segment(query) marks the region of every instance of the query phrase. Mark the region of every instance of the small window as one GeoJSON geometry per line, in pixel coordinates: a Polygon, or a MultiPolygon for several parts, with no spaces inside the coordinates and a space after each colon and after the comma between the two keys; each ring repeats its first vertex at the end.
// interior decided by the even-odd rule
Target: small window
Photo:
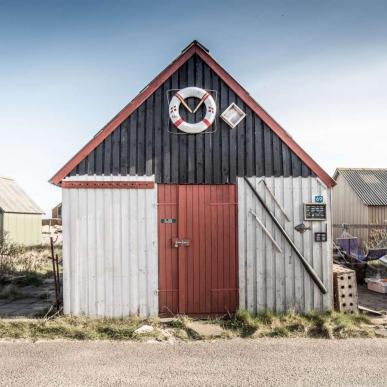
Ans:
{"type": "Polygon", "coordinates": [[[246,116],[245,112],[241,109],[234,103],[233,103],[221,114],[221,117],[231,128],[235,128],[244,118],[246,116]]]}

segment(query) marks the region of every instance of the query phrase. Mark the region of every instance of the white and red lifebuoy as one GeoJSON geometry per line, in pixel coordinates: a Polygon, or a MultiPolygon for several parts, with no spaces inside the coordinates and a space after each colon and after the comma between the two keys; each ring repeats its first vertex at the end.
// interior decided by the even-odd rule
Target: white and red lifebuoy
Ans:
{"type": "Polygon", "coordinates": [[[199,133],[209,128],[215,120],[216,114],[216,105],[212,96],[205,90],[198,87],[188,87],[178,91],[172,98],[169,105],[169,112],[170,118],[174,125],[180,130],[187,133],[194,134],[199,133]],[[206,115],[200,122],[194,123],[188,123],[182,119],[179,113],[180,104],[186,99],[192,97],[199,98],[200,103],[204,103],[206,108],[206,115]]]}

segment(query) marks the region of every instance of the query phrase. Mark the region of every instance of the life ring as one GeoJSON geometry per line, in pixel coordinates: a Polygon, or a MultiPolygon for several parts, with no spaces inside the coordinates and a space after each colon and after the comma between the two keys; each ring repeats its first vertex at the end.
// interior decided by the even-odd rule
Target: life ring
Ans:
{"type": "Polygon", "coordinates": [[[194,134],[199,133],[209,128],[215,120],[216,114],[216,105],[212,96],[205,90],[198,87],[188,87],[178,91],[172,98],[169,105],[169,113],[172,123],[180,130],[187,133],[194,134]],[[200,122],[194,123],[188,123],[182,119],[179,113],[180,103],[185,104],[184,100],[190,97],[194,97],[200,100],[199,104],[205,103],[206,109],[206,115],[200,122]]]}

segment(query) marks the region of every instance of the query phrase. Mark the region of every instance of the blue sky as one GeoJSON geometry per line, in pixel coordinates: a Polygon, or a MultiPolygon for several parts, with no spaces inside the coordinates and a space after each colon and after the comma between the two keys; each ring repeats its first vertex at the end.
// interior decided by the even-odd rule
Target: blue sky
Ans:
{"type": "Polygon", "coordinates": [[[294,138],[331,174],[337,166],[370,167],[386,167],[387,117],[387,1],[350,1],[198,1],[36,1],[0,0],[0,175],[14,177],[46,212],[61,200],[60,189],[47,183],[48,179],[157,74],[193,39],[197,39],[210,49],[211,53],[294,138]]]}

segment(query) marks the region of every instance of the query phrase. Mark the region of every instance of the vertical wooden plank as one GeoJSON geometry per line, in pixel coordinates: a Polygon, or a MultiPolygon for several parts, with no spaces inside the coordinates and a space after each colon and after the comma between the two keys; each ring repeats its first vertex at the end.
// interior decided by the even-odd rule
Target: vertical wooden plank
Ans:
{"type": "MultiPolygon", "coordinates": [[[[313,282],[309,274],[303,268],[304,276],[304,290],[305,298],[304,311],[307,312],[312,309],[313,299],[313,282]]],[[[312,234],[311,229],[302,234],[303,244],[303,254],[308,263],[313,266],[312,259],[312,234]]],[[[311,191],[310,182],[308,178],[301,178],[302,203],[311,202],[311,191]]]]}
{"type": "Polygon", "coordinates": [[[112,245],[112,279],[111,277],[113,294],[112,301],[112,315],[115,317],[123,317],[122,311],[123,299],[121,284],[123,279],[121,243],[121,222],[122,210],[120,198],[120,190],[112,189],[112,222],[110,225],[112,233],[112,239],[111,237],[112,245]]]}
{"type": "Polygon", "coordinates": [[[120,131],[120,127],[119,127],[111,134],[112,140],[112,174],[117,176],[120,172],[120,135],[121,137],[120,131]]]}
{"type": "MultiPolygon", "coordinates": [[[[245,191],[246,197],[245,196],[246,204],[245,212],[246,220],[245,218],[246,226],[246,283],[247,305],[247,309],[253,313],[256,311],[256,302],[255,297],[256,291],[255,264],[256,266],[255,252],[256,234],[257,228],[255,222],[255,220],[250,212],[250,211],[255,205],[255,198],[250,188],[248,186],[245,191]]],[[[257,188],[256,178],[251,178],[250,180],[255,187],[257,188]]]]}
{"type": "Polygon", "coordinates": [[[63,299],[64,313],[67,314],[71,313],[72,301],[72,291],[71,282],[72,272],[71,268],[72,268],[71,262],[72,258],[72,241],[75,242],[75,238],[72,234],[71,219],[71,207],[72,203],[69,189],[62,189],[62,210],[63,232],[63,299]]]}
{"type": "MultiPolygon", "coordinates": [[[[257,311],[264,311],[267,307],[267,301],[266,293],[267,295],[266,280],[266,250],[265,246],[266,242],[265,236],[262,229],[259,225],[255,224],[255,229],[254,227],[256,241],[255,252],[256,265],[256,269],[255,273],[251,273],[252,278],[256,282],[256,286],[257,311]]],[[[263,222],[265,218],[265,211],[262,207],[258,201],[251,197],[254,201],[254,204],[251,205],[258,217],[263,222]]],[[[263,195],[263,184],[259,183],[262,178],[255,178],[255,185],[260,195],[263,195]]]]}
{"type": "Polygon", "coordinates": [[[87,174],[89,175],[93,175],[96,168],[95,165],[96,151],[93,151],[92,153],[88,155],[87,160],[87,174]]]}
{"type": "MultiPolygon", "coordinates": [[[[246,121],[242,119],[242,122],[238,125],[237,130],[237,172],[238,176],[245,176],[246,149],[246,142],[245,144],[246,136],[246,121]]],[[[237,95],[236,98],[236,104],[240,107],[244,106],[241,100],[237,95]]]]}
{"type": "MultiPolygon", "coordinates": [[[[195,182],[196,175],[195,174],[196,154],[195,149],[195,145],[196,135],[187,135],[188,141],[188,150],[187,154],[188,170],[187,182],[191,184],[195,182]]],[[[195,85],[195,60],[196,56],[194,56],[189,59],[187,64],[188,66],[188,86],[195,85]]],[[[191,103],[191,111],[196,101],[192,100],[188,102],[191,103]]]]}
{"type": "Polygon", "coordinates": [[[273,175],[277,177],[281,176],[283,175],[282,162],[282,156],[281,141],[275,133],[272,134],[273,138],[273,175]]]}
{"type": "Polygon", "coordinates": [[[95,190],[87,189],[86,192],[87,200],[87,204],[88,208],[85,221],[87,225],[87,242],[88,250],[87,248],[88,276],[88,288],[87,292],[88,296],[88,314],[92,316],[97,316],[96,293],[98,284],[96,280],[97,278],[97,270],[96,247],[96,242],[95,223],[97,222],[96,215],[96,194],[95,190]]]}
{"type": "MultiPolygon", "coordinates": [[[[303,286],[304,278],[304,270],[302,265],[298,257],[293,253],[295,270],[295,306],[296,310],[302,312],[304,308],[304,291],[303,286]]],[[[303,222],[303,216],[302,193],[302,185],[301,178],[297,177],[292,179],[293,205],[293,211],[294,227],[303,222]]],[[[294,242],[298,249],[303,253],[303,246],[301,233],[294,231],[294,242]]]]}
{"type": "Polygon", "coordinates": [[[137,156],[138,152],[137,139],[137,117],[138,115],[136,110],[129,118],[129,174],[132,176],[137,175],[137,156]]]}
{"type": "Polygon", "coordinates": [[[146,251],[149,235],[146,228],[145,216],[146,212],[146,204],[144,195],[138,195],[137,190],[133,190],[137,198],[137,203],[139,212],[137,220],[138,236],[138,248],[137,252],[138,260],[138,294],[139,298],[138,302],[140,315],[147,315],[147,274],[147,258],[146,251]]]}
{"type": "MultiPolygon", "coordinates": [[[[311,254],[312,252],[311,262],[312,266],[321,280],[323,277],[321,261],[322,263],[322,243],[314,242],[314,236],[315,232],[320,232],[325,231],[325,227],[323,231],[323,222],[311,222],[311,241],[312,245],[311,254]]],[[[317,286],[311,281],[313,288],[313,292],[312,309],[317,311],[322,310],[322,294],[317,286]]],[[[321,186],[317,182],[315,178],[308,178],[311,189],[310,196],[310,202],[313,195],[321,195],[321,186]]],[[[323,198],[326,200],[326,197],[323,198]]]]}
{"type": "MultiPolygon", "coordinates": [[[[211,134],[205,134],[204,137],[204,180],[205,184],[211,183],[212,179],[212,149],[213,141],[212,143],[213,135],[211,134]]],[[[204,63],[204,89],[211,89],[211,71],[208,65],[204,63]]],[[[215,125],[219,126],[219,121],[217,116],[215,125]]]]}
{"type": "MultiPolygon", "coordinates": [[[[222,169],[221,160],[221,151],[222,147],[221,140],[221,132],[219,126],[214,134],[212,134],[213,145],[212,150],[212,159],[213,179],[212,184],[221,184],[221,167],[222,169]]],[[[219,90],[219,80],[218,75],[212,74],[212,90],[219,90]]]]}
{"type": "Polygon", "coordinates": [[[255,130],[255,173],[257,177],[265,176],[265,165],[264,138],[264,134],[263,123],[256,115],[254,124],[255,130]]]}
{"type": "Polygon", "coordinates": [[[273,165],[273,151],[272,136],[272,132],[270,128],[264,124],[264,154],[265,172],[265,176],[269,176],[267,177],[273,176],[274,172],[273,165]]]}
{"type": "Polygon", "coordinates": [[[282,150],[283,176],[286,178],[290,176],[292,176],[292,172],[291,153],[289,148],[286,144],[282,143],[282,150]]]}
{"type": "MultiPolygon", "coordinates": [[[[218,253],[217,257],[218,261],[218,284],[217,289],[225,289],[224,278],[224,242],[223,225],[224,221],[223,212],[223,206],[215,206],[215,208],[217,219],[217,231],[218,253]]],[[[224,312],[225,295],[223,290],[218,292],[218,309],[220,313],[224,312]]],[[[223,186],[216,186],[216,203],[222,203],[223,186]]]]}
{"type": "Polygon", "coordinates": [[[121,315],[124,317],[130,314],[129,302],[130,298],[130,291],[129,287],[130,281],[130,268],[129,263],[130,259],[128,246],[130,242],[129,240],[130,236],[129,223],[130,222],[129,215],[130,200],[129,199],[129,190],[119,190],[120,201],[121,209],[120,230],[121,238],[120,237],[121,277],[121,292],[122,296],[121,301],[121,315]]]}
{"type": "Polygon", "coordinates": [[[103,189],[104,213],[104,231],[103,235],[104,243],[104,255],[103,257],[105,265],[105,308],[104,312],[105,316],[113,317],[113,303],[114,299],[113,284],[113,257],[112,234],[112,224],[113,220],[112,207],[112,190],[108,189],[103,189]]]}
{"type": "Polygon", "coordinates": [[[206,258],[206,254],[205,245],[207,236],[206,231],[207,231],[205,193],[206,185],[199,185],[197,189],[198,189],[197,205],[198,207],[198,237],[197,235],[199,246],[198,252],[199,260],[199,279],[200,283],[199,294],[199,298],[200,310],[207,314],[211,311],[207,309],[206,300],[206,277],[207,273],[206,258]]]}
{"type": "MultiPolygon", "coordinates": [[[[164,134],[164,136],[168,135],[170,143],[170,148],[167,148],[170,153],[168,156],[164,154],[165,162],[168,162],[168,175],[165,171],[164,180],[165,182],[178,183],[179,181],[180,166],[179,159],[179,148],[180,150],[178,129],[173,125],[169,119],[168,109],[166,108],[164,116],[165,123],[164,127],[169,129],[173,134],[164,134]]],[[[171,78],[170,88],[174,89],[174,93],[179,87],[179,73],[175,72],[171,78]]],[[[164,96],[165,100],[166,98],[165,106],[168,106],[166,97],[168,96],[165,91],[164,96]]],[[[170,99],[173,95],[171,91],[169,94],[170,99]]]]}
{"type": "Polygon", "coordinates": [[[161,222],[161,219],[166,218],[166,203],[169,203],[166,199],[166,185],[162,184],[158,184],[157,188],[158,200],[158,226],[159,252],[158,256],[159,262],[159,267],[158,271],[159,279],[159,313],[167,312],[167,305],[168,307],[167,299],[168,295],[166,291],[168,287],[166,281],[166,256],[167,252],[166,239],[167,239],[166,232],[167,230],[161,222]]]}
{"type": "MultiPolygon", "coordinates": [[[[276,311],[281,312],[285,311],[285,298],[286,284],[287,278],[285,274],[285,248],[284,246],[285,242],[279,229],[275,225],[275,231],[273,235],[276,241],[282,249],[282,253],[278,252],[275,248],[273,250],[275,254],[276,266],[276,270],[275,274],[276,278],[276,311]]],[[[283,203],[283,190],[284,188],[283,177],[278,177],[273,179],[273,187],[272,191],[276,198],[279,203],[283,203]]],[[[280,222],[284,228],[284,224],[283,215],[281,211],[277,205],[274,205],[274,212],[275,216],[280,222]]]]}
{"type": "Polygon", "coordinates": [[[128,137],[129,123],[129,119],[127,118],[121,125],[120,136],[121,134],[120,143],[120,174],[123,175],[127,175],[129,172],[129,159],[128,161],[129,153],[129,141],[128,137]]]}
{"type": "Polygon", "coordinates": [[[203,207],[204,205],[206,210],[205,219],[205,265],[206,299],[206,311],[211,314],[212,308],[212,263],[213,259],[212,252],[212,237],[213,231],[211,213],[212,213],[212,209],[210,205],[211,201],[211,185],[203,186],[204,192],[204,198],[203,207]]]}
{"type": "MultiPolygon", "coordinates": [[[[237,148],[237,137],[238,127],[232,129],[232,128],[228,127],[229,133],[229,169],[230,167],[229,173],[229,177],[230,183],[237,183],[237,157],[238,153],[237,148]]],[[[235,101],[235,93],[230,89],[228,89],[227,107],[233,102],[235,101]]],[[[224,120],[219,119],[219,123],[225,127],[227,124],[222,121],[224,120]]]]}
{"type": "Polygon", "coordinates": [[[154,115],[154,93],[146,100],[145,113],[145,174],[150,177],[154,172],[154,162],[153,164],[154,156],[154,138],[155,134],[154,121],[153,119],[154,115]]]}
{"type": "Polygon", "coordinates": [[[97,316],[101,317],[105,315],[106,294],[105,292],[106,286],[105,275],[104,238],[104,229],[105,225],[104,218],[104,194],[102,189],[98,189],[95,191],[96,199],[95,197],[96,207],[96,218],[97,220],[95,225],[96,243],[97,277],[97,286],[96,290],[97,298],[96,300],[97,316]]]}
{"type": "MultiPolygon", "coordinates": [[[[182,134],[178,134],[177,136],[179,144],[179,183],[183,184],[188,182],[188,135],[182,134]]],[[[179,70],[179,88],[183,88],[188,86],[188,67],[185,63],[179,70]]],[[[185,109],[181,108],[181,114],[183,119],[185,119],[187,114],[185,109]]]]}
{"type": "Polygon", "coordinates": [[[95,173],[98,175],[102,175],[104,170],[104,142],[102,142],[102,143],[98,145],[95,151],[96,153],[96,168],[95,173]]]}
{"type": "Polygon", "coordinates": [[[297,177],[301,176],[301,161],[293,152],[291,156],[292,164],[292,175],[293,177],[297,177]]]}
{"type": "MultiPolygon", "coordinates": [[[[218,130],[221,132],[221,154],[218,156],[221,157],[221,180],[222,184],[228,183],[230,174],[229,157],[230,151],[229,134],[230,128],[222,121],[224,120],[219,120],[218,130]]],[[[220,92],[219,94],[217,110],[219,115],[227,108],[228,96],[227,88],[224,82],[220,80],[219,85],[220,92]]]]}
{"type": "MultiPolygon", "coordinates": [[[[187,280],[186,276],[187,256],[187,249],[183,248],[179,248],[179,290],[179,313],[183,314],[186,313],[187,295],[187,280]]],[[[178,238],[183,239],[187,234],[187,186],[179,185],[178,190],[178,238]]]]}
{"type": "Polygon", "coordinates": [[[111,140],[112,140],[111,136],[108,136],[104,141],[104,165],[103,174],[106,175],[110,175],[112,172],[112,168],[111,170],[112,164],[112,147],[111,140]]]}
{"type": "Polygon", "coordinates": [[[140,314],[139,299],[140,299],[139,292],[139,239],[141,234],[141,230],[139,230],[138,219],[141,213],[139,207],[138,198],[135,190],[129,190],[129,221],[130,237],[129,248],[130,264],[129,275],[130,297],[129,306],[131,315],[140,314]]]}
{"type": "MultiPolygon", "coordinates": [[[[195,146],[195,156],[194,177],[193,182],[200,184],[204,182],[204,138],[208,135],[204,134],[198,134],[194,136],[195,146]]],[[[202,88],[204,87],[203,61],[199,57],[195,57],[195,86],[202,88]]],[[[195,122],[199,122],[203,116],[205,109],[203,105],[195,114],[195,122]]],[[[199,102],[196,100],[195,104],[199,102]]]]}
{"type": "MultiPolygon", "coordinates": [[[[292,249],[288,242],[284,242],[284,256],[285,278],[286,278],[285,285],[285,304],[287,309],[295,308],[295,261],[296,257],[292,253],[292,249]]],[[[284,226],[285,230],[292,240],[294,240],[294,235],[296,231],[294,230],[293,215],[293,200],[292,181],[292,177],[285,177],[283,180],[283,198],[282,205],[290,219],[290,222],[284,219],[284,226]]]]}
{"type": "Polygon", "coordinates": [[[168,129],[162,125],[162,117],[163,103],[167,104],[167,101],[164,102],[162,96],[162,87],[160,87],[155,91],[154,112],[154,119],[155,141],[154,145],[155,151],[154,169],[155,171],[155,180],[157,183],[161,182],[162,174],[162,163],[163,159],[162,150],[162,131],[168,129]]]}
{"type": "Polygon", "coordinates": [[[191,199],[192,206],[191,221],[191,239],[192,243],[189,249],[189,259],[191,262],[191,266],[193,270],[191,277],[193,281],[192,286],[192,309],[194,313],[201,313],[200,304],[200,274],[201,270],[200,265],[200,238],[199,213],[199,194],[197,185],[190,186],[190,190],[192,194],[191,199]]]}
{"type": "Polygon", "coordinates": [[[249,107],[243,106],[243,110],[247,112],[245,119],[245,137],[246,135],[245,142],[245,153],[246,151],[245,158],[246,162],[245,169],[245,176],[253,176],[254,172],[254,166],[255,162],[254,157],[254,138],[253,119],[253,113],[249,107]]]}
{"type": "Polygon", "coordinates": [[[145,141],[145,102],[140,105],[137,111],[138,112],[137,121],[137,175],[141,176],[145,174],[145,150],[146,146],[145,141]]]}
{"type": "Polygon", "coordinates": [[[242,178],[238,178],[238,241],[239,261],[238,268],[239,278],[238,276],[239,284],[239,305],[241,309],[247,309],[246,294],[246,262],[247,258],[246,249],[246,217],[247,215],[245,199],[246,199],[246,184],[242,178]]]}
{"type": "MultiPolygon", "coordinates": [[[[267,308],[271,310],[276,310],[276,275],[275,277],[276,269],[275,253],[272,242],[265,235],[266,269],[266,286],[267,308]]],[[[260,190],[264,190],[263,193],[264,200],[268,207],[273,213],[273,201],[271,197],[267,192],[261,184],[260,190]]],[[[273,235],[275,231],[275,226],[270,218],[268,214],[265,213],[265,221],[264,223],[269,233],[273,235]]],[[[264,178],[269,187],[273,187],[272,178],[264,178]]]]}

